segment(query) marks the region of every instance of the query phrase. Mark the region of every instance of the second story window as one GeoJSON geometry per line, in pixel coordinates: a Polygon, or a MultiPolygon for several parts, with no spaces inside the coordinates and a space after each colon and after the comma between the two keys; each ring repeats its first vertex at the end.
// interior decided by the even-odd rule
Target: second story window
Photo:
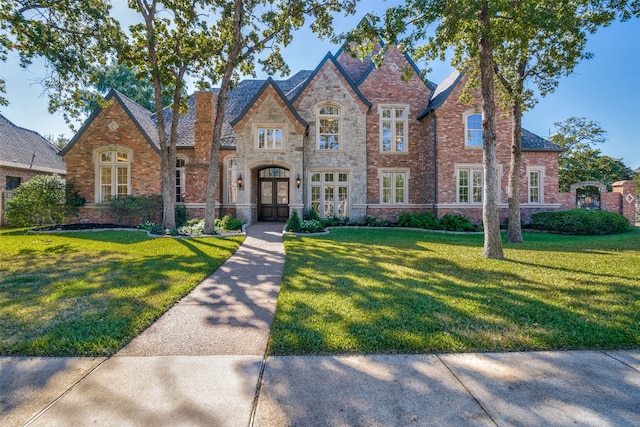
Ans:
{"type": "Polygon", "coordinates": [[[340,150],[340,109],[333,105],[324,105],[318,109],[318,150],[340,150]]]}
{"type": "Polygon", "coordinates": [[[258,149],[282,149],[282,138],[283,132],[281,128],[258,128],[258,149]]]}
{"type": "Polygon", "coordinates": [[[465,123],[465,145],[468,147],[483,147],[482,115],[483,114],[477,113],[472,113],[467,115],[466,115],[464,119],[465,123]]]}
{"type": "Polygon", "coordinates": [[[404,107],[383,107],[380,111],[381,143],[381,152],[407,152],[407,132],[408,128],[407,117],[407,109],[404,107]]]}

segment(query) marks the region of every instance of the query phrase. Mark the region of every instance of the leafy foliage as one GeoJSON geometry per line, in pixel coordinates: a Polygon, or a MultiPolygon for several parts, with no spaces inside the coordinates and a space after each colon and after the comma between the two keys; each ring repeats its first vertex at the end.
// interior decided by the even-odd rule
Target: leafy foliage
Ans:
{"type": "Polygon", "coordinates": [[[572,209],[571,210],[552,212],[544,212],[534,213],[530,219],[530,226],[535,229],[543,230],[558,233],[585,235],[599,235],[619,233],[626,231],[629,226],[629,221],[623,216],[617,213],[600,210],[572,209]]]}
{"type": "Polygon", "coordinates": [[[243,221],[228,214],[220,218],[216,219],[215,224],[217,229],[224,231],[230,231],[241,230],[243,223],[243,221]]]}
{"type": "Polygon", "coordinates": [[[398,225],[402,227],[424,228],[427,229],[439,229],[439,224],[437,218],[433,214],[429,213],[424,213],[414,214],[407,212],[403,212],[398,218],[398,225]]]}
{"type": "Polygon", "coordinates": [[[120,224],[133,224],[140,220],[150,222],[156,220],[160,217],[162,210],[162,199],[160,195],[142,196],[127,195],[115,197],[103,204],[105,208],[111,212],[111,216],[120,224]]]}
{"type": "Polygon", "coordinates": [[[66,180],[65,187],[65,206],[67,211],[76,217],[79,216],[79,209],[86,204],[86,200],[80,196],[75,186],[74,182],[70,180],[66,180]]]}
{"type": "Polygon", "coordinates": [[[562,122],[555,122],[555,133],[549,138],[552,142],[567,150],[559,155],[559,185],[560,191],[567,192],[571,184],[584,181],[597,181],[606,185],[610,192],[613,183],[620,180],[632,180],[635,172],[625,165],[622,160],[603,155],[599,149],[593,148],[594,145],[601,144],[607,141],[606,131],[595,121],[590,121],[583,117],[571,117],[562,122]]]}
{"type": "Polygon", "coordinates": [[[66,188],[64,180],[57,175],[39,175],[21,184],[18,188],[14,190],[14,197],[8,200],[5,213],[7,219],[12,226],[22,227],[45,224],[62,224],[66,221],[65,198],[65,192],[66,188]]]}
{"type": "Polygon", "coordinates": [[[291,214],[287,221],[286,227],[286,231],[293,232],[299,232],[301,227],[301,220],[296,210],[294,210],[291,214]]]}

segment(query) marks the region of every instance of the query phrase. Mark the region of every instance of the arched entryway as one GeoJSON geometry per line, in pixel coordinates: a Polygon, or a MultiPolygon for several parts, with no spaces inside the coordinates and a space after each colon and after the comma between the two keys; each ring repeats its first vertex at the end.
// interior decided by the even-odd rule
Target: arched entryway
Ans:
{"type": "Polygon", "coordinates": [[[264,168],[258,171],[258,221],[287,221],[289,216],[290,180],[290,170],[277,167],[264,168]]]}

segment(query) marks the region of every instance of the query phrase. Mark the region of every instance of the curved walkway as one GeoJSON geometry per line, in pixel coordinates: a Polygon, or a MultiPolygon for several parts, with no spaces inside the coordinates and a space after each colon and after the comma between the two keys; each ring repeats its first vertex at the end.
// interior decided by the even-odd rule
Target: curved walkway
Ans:
{"type": "Polygon", "coordinates": [[[531,425],[640,426],[640,351],[583,351],[425,355],[284,356],[264,358],[284,264],[281,224],[260,224],[249,227],[246,241],[226,263],[112,358],[0,358],[0,424],[10,426],[28,425],[47,426],[89,425],[110,426],[381,426],[510,426],[531,425]]]}

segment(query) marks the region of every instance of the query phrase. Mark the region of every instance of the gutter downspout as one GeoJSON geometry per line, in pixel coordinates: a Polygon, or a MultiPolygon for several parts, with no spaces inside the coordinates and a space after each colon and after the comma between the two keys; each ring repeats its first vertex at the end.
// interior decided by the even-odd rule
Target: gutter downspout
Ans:
{"type": "Polygon", "coordinates": [[[437,141],[437,133],[438,135],[437,126],[437,117],[434,111],[433,117],[434,123],[434,135],[433,139],[434,155],[433,159],[434,181],[434,188],[433,193],[434,191],[433,206],[433,213],[436,218],[438,217],[437,207],[438,199],[438,175],[437,150],[438,146],[437,141]]]}

